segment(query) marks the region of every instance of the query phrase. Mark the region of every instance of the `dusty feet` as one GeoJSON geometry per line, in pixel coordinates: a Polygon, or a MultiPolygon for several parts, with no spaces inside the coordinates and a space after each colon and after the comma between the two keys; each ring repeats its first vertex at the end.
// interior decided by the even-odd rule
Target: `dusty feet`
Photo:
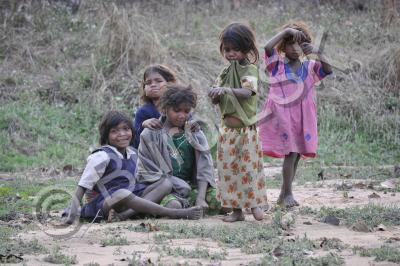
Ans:
{"type": "Polygon", "coordinates": [[[244,221],[245,219],[245,217],[241,209],[234,209],[232,213],[229,215],[224,217],[223,220],[225,222],[229,222],[244,221]]]}
{"type": "Polygon", "coordinates": [[[288,208],[296,206],[299,206],[299,204],[294,198],[292,194],[285,194],[287,195],[281,194],[278,199],[276,204],[282,207],[288,208]]]}
{"type": "Polygon", "coordinates": [[[194,206],[196,207],[193,207],[185,209],[178,209],[174,210],[174,214],[172,218],[180,218],[187,219],[196,220],[200,219],[203,215],[203,208],[199,206],[194,206]]]}
{"type": "Polygon", "coordinates": [[[114,209],[110,209],[108,213],[107,222],[111,223],[112,222],[116,222],[121,221],[121,219],[118,214],[114,209]]]}
{"type": "Polygon", "coordinates": [[[258,207],[254,207],[256,208],[251,208],[251,211],[254,217],[257,221],[263,220],[264,216],[264,214],[262,208],[258,207]]]}

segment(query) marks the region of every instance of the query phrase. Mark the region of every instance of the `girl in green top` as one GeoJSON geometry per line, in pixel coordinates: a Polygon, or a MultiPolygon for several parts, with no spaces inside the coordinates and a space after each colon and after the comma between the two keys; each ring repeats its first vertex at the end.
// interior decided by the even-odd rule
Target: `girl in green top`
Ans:
{"type": "Polygon", "coordinates": [[[176,85],[169,85],[161,98],[159,104],[160,109],[163,115],[160,120],[162,126],[161,129],[144,129],[140,137],[138,167],[138,171],[137,178],[138,182],[155,182],[163,178],[167,178],[172,184],[172,193],[168,195],[161,201],[160,205],[170,208],[181,208],[193,205],[199,206],[208,209],[209,214],[219,213],[220,205],[216,198],[216,194],[213,163],[206,137],[201,129],[194,130],[192,127],[193,120],[188,121],[191,116],[191,110],[196,107],[197,96],[190,86],[188,87],[176,85]]]}
{"type": "Polygon", "coordinates": [[[221,201],[222,207],[233,208],[233,213],[223,219],[227,222],[243,221],[245,219],[242,209],[250,207],[255,220],[263,220],[263,212],[260,207],[266,205],[267,200],[263,167],[262,153],[256,128],[257,90],[258,76],[258,67],[256,66],[259,56],[253,32],[248,26],[238,23],[231,23],[220,33],[220,52],[229,62],[228,66],[223,69],[216,82],[216,86],[211,88],[208,94],[213,104],[218,104],[220,108],[222,119],[217,151],[217,160],[218,178],[217,187],[218,191],[217,198],[221,201]]]}

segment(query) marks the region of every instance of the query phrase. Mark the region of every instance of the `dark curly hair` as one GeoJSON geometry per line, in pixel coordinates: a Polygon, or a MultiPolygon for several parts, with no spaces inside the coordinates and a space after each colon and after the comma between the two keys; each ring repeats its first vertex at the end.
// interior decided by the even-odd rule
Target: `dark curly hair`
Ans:
{"type": "Polygon", "coordinates": [[[145,86],[145,82],[148,76],[153,73],[157,73],[163,77],[166,81],[171,83],[175,83],[177,80],[175,72],[165,65],[157,64],[158,65],[153,65],[146,68],[144,72],[143,77],[141,84],[140,97],[142,103],[150,103],[153,101],[145,95],[145,91],[144,90],[145,86]]]}
{"type": "Polygon", "coordinates": [[[130,143],[131,145],[133,142],[133,137],[135,132],[133,126],[131,119],[128,116],[121,112],[114,110],[108,112],[103,116],[101,121],[99,125],[100,140],[99,141],[100,145],[107,145],[108,143],[108,139],[109,133],[111,129],[116,127],[121,123],[126,123],[131,130],[132,132],[132,139],[130,143]]]}
{"type": "Polygon", "coordinates": [[[259,54],[258,50],[256,46],[256,42],[254,33],[249,26],[239,23],[235,22],[230,24],[221,32],[219,37],[220,43],[220,52],[223,56],[223,51],[224,45],[228,43],[231,44],[240,51],[245,54],[248,60],[252,63],[256,63],[259,58],[259,54]]]}
{"type": "MultiPolygon", "coordinates": [[[[301,21],[294,21],[286,24],[281,27],[281,31],[282,30],[289,28],[295,29],[301,31],[305,36],[306,37],[301,39],[303,40],[300,40],[300,44],[305,42],[310,43],[311,43],[313,38],[310,30],[308,26],[305,22],[301,21]]],[[[295,40],[293,40],[293,36],[291,36],[284,38],[277,46],[278,53],[279,52],[284,52],[287,43],[291,43],[295,40]]]]}
{"type": "Polygon", "coordinates": [[[192,108],[196,108],[197,99],[197,95],[193,90],[192,86],[191,85],[187,86],[177,85],[168,85],[167,89],[161,98],[159,103],[159,107],[164,111],[169,108],[172,107],[176,107],[183,103],[189,104],[192,108]]]}

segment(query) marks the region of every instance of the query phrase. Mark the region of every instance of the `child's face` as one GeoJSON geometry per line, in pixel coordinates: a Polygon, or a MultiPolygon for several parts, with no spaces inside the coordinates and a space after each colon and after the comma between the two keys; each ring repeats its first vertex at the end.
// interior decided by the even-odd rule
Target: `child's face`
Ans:
{"type": "Polygon", "coordinates": [[[185,123],[188,119],[191,111],[191,106],[186,103],[182,103],[175,107],[171,107],[167,108],[166,116],[168,121],[174,126],[177,127],[183,127],[185,123]]]}
{"type": "Polygon", "coordinates": [[[231,43],[227,43],[223,44],[223,52],[225,59],[229,60],[227,61],[236,60],[240,61],[245,59],[246,58],[246,54],[241,51],[231,43]]]}
{"type": "Polygon", "coordinates": [[[288,59],[293,60],[297,60],[302,54],[303,53],[301,48],[299,44],[296,42],[287,42],[285,45],[285,55],[288,59]]]}
{"type": "Polygon", "coordinates": [[[146,78],[144,82],[145,86],[144,88],[146,96],[152,99],[159,99],[162,95],[166,87],[167,83],[167,82],[160,74],[156,72],[151,72],[146,78]]]}
{"type": "Polygon", "coordinates": [[[129,145],[131,141],[132,137],[132,131],[128,124],[124,122],[122,122],[115,127],[111,128],[109,132],[108,139],[108,144],[118,149],[119,151],[124,152],[125,150],[129,145]]]}

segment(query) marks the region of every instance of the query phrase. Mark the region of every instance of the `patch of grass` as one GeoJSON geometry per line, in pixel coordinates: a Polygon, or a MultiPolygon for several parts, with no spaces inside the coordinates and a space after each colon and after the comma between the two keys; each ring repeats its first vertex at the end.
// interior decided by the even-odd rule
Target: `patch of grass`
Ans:
{"type": "Polygon", "coordinates": [[[326,238],[324,237],[318,240],[319,246],[320,247],[324,250],[328,251],[332,249],[337,249],[335,250],[341,251],[349,247],[349,245],[344,243],[343,242],[343,241],[337,238],[326,238]]]}
{"type": "Polygon", "coordinates": [[[119,237],[120,236],[114,236],[103,239],[102,238],[101,242],[100,242],[102,246],[116,246],[127,245],[129,244],[127,238],[123,236],[119,237]]]}
{"type": "Polygon", "coordinates": [[[172,247],[164,245],[163,244],[162,248],[158,248],[157,252],[162,252],[167,255],[170,256],[175,256],[173,257],[180,256],[186,258],[198,258],[209,259],[213,261],[217,261],[224,260],[226,257],[227,253],[225,250],[221,252],[213,252],[206,248],[201,247],[197,246],[196,248],[192,249],[186,249],[179,247],[172,247]]]}
{"type": "Polygon", "coordinates": [[[96,125],[98,124],[103,111],[90,105],[82,105],[76,104],[68,106],[57,106],[38,101],[33,103],[30,98],[23,100],[0,105],[0,112],[1,114],[0,123],[4,129],[0,129],[0,146],[8,146],[0,155],[1,166],[0,171],[14,171],[38,167],[42,167],[46,168],[50,166],[61,168],[65,165],[69,164],[76,168],[81,167],[85,161],[85,157],[89,154],[88,150],[90,145],[96,143],[97,131],[96,125]]]}
{"type": "Polygon", "coordinates": [[[279,236],[281,232],[281,230],[270,225],[260,224],[250,226],[245,224],[240,224],[232,226],[220,225],[215,226],[195,225],[194,226],[181,223],[171,225],[167,224],[160,224],[159,229],[167,233],[158,233],[154,235],[155,240],[161,243],[166,240],[171,239],[198,238],[208,238],[222,243],[232,247],[241,247],[250,242],[258,240],[268,241],[279,236]]]}
{"type": "Polygon", "coordinates": [[[315,248],[314,242],[310,240],[306,237],[301,238],[297,237],[296,239],[287,241],[280,240],[273,244],[264,243],[259,243],[259,244],[270,248],[264,249],[267,254],[259,261],[254,261],[249,264],[252,265],[322,265],[344,265],[344,259],[340,256],[335,253],[331,253],[325,256],[317,257],[309,257],[309,256],[315,248]]]}
{"type": "Polygon", "coordinates": [[[100,266],[100,264],[96,262],[92,262],[84,264],[84,266],[100,266]]]}
{"type": "MultiPolygon", "coordinates": [[[[51,179],[44,182],[37,179],[28,179],[21,177],[17,176],[12,180],[8,181],[0,185],[0,191],[2,191],[0,198],[0,220],[6,221],[15,219],[19,216],[23,215],[31,216],[34,202],[33,198],[34,199],[42,189],[44,189],[49,186],[53,186],[57,185],[66,188],[70,187],[72,191],[75,186],[75,181],[71,179],[65,179],[59,180],[51,179]]],[[[52,210],[58,206],[51,206],[52,210]]],[[[62,209],[60,204],[58,209],[62,209]]]]}
{"type": "Polygon", "coordinates": [[[44,259],[45,262],[47,262],[55,264],[62,264],[66,265],[77,264],[78,262],[76,255],[72,256],[70,256],[66,255],[61,252],[61,248],[58,246],[56,246],[49,255],[47,255],[44,259]]]}
{"type": "Polygon", "coordinates": [[[400,225],[400,208],[396,206],[389,207],[385,206],[372,204],[370,204],[363,206],[357,206],[349,208],[342,209],[327,207],[322,207],[319,211],[317,215],[319,218],[329,215],[335,216],[343,221],[348,226],[352,225],[359,222],[363,222],[371,229],[375,227],[380,224],[391,225],[400,225]]]}
{"type": "Polygon", "coordinates": [[[387,261],[396,263],[400,263],[400,251],[398,248],[392,247],[385,245],[384,245],[379,248],[365,249],[367,248],[358,247],[354,247],[352,251],[357,252],[361,255],[359,256],[368,257],[375,257],[375,261],[387,261]]]}

